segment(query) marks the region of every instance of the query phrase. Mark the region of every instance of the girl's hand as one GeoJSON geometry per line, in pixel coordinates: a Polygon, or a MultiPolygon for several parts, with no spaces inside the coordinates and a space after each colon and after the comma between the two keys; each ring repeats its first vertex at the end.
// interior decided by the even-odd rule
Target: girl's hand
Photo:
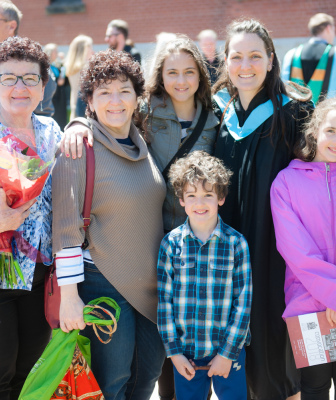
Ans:
{"type": "Polygon", "coordinates": [[[225,378],[227,378],[230,372],[232,364],[232,360],[230,360],[219,355],[216,355],[209,363],[208,365],[210,365],[210,369],[207,376],[211,377],[214,375],[218,376],[222,376],[225,378]]]}
{"type": "Polygon", "coordinates": [[[91,130],[80,123],[75,123],[69,127],[64,133],[61,140],[60,145],[61,153],[65,153],[66,157],[70,157],[70,149],[71,151],[71,155],[73,159],[81,158],[83,150],[83,138],[86,137],[88,138],[88,143],[92,148],[93,144],[93,134],[91,130]]]}
{"type": "Polygon", "coordinates": [[[185,356],[181,354],[177,355],[175,355],[171,357],[171,359],[174,365],[178,372],[188,380],[190,381],[194,376],[195,375],[195,371],[193,367],[185,356]]]}
{"type": "Polygon", "coordinates": [[[60,287],[61,291],[60,319],[60,326],[62,330],[67,333],[72,330],[77,329],[83,330],[86,325],[83,318],[83,309],[85,305],[81,299],[78,294],[77,288],[77,284],[72,284],[70,285],[65,285],[60,287]]]}
{"type": "Polygon", "coordinates": [[[332,328],[333,326],[334,328],[334,324],[336,323],[336,311],[335,311],[331,309],[327,308],[326,311],[326,317],[328,321],[332,328]]]}
{"type": "Polygon", "coordinates": [[[0,233],[11,230],[15,230],[20,227],[24,220],[28,217],[30,212],[30,208],[36,201],[36,199],[32,199],[23,205],[15,209],[11,208],[7,204],[5,191],[1,187],[0,190],[0,233]]]}

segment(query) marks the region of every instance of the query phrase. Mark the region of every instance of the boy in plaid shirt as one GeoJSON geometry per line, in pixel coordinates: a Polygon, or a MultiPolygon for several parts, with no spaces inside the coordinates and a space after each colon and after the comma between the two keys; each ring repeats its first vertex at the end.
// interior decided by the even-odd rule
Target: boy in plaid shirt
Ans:
{"type": "Polygon", "coordinates": [[[219,399],[243,400],[247,398],[245,374],[245,354],[244,345],[248,345],[250,341],[249,325],[252,294],[252,284],[249,251],[247,243],[242,235],[224,223],[218,215],[218,207],[224,204],[231,172],[226,169],[220,160],[201,151],[195,151],[185,158],[181,158],[172,165],[169,174],[170,181],[188,217],[185,223],[169,233],[161,242],[158,264],[158,328],[167,353],[174,365],[175,391],[177,400],[206,400],[212,377],[215,393],[219,399]]]}

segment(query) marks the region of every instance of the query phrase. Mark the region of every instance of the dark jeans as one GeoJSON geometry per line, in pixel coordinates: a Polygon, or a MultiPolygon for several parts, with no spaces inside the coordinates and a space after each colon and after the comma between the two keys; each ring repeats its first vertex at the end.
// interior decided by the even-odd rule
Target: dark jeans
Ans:
{"type": "Polygon", "coordinates": [[[37,264],[35,270],[33,285],[32,291],[22,290],[0,289],[0,400],[17,400],[25,380],[30,371],[43,352],[50,339],[51,330],[45,318],[44,311],[44,278],[46,267],[42,264],[37,264]]]}
{"type": "MultiPolygon", "coordinates": [[[[243,348],[240,353],[238,360],[232,362],[232,366],[228,377],[226,378],[215,375],[211,378],[208,375],[208,370],[197,370],[194,377],[189,381],[185,378],[174,368],[176,400],[207,400],[212,378],[214,390],[219,400],[246,400],[247,392],[245,370],[245,349],[243,348]]],[[[197,360],[193,360],[197,366],[206,366],[214,358],[212,356],[197,360]]],[[[192,359],[190,355],[185,355],[187,359],[192,359]]]]}
{"type": "MultiPolygon", "coordinates": [[[[329,400],[329,391],[331,387],[331,380],[333,380],[335,386],[336,380],[336,362],[332,362],[334,363],[330,363],[307,367],[301,369],[301,400],[329,400]]],[[[336,394],[334,398],[336,399],[336,394]]]]}
{"type": "Polygon", "coordinates": [[[92,327],[88,326],[82,333],[91,340],[91,350],[92,370],[103,393],[106,400],[149,400],[153,391],[156,382],[160,374],[165,354],[164,348],[156,325],[141,314],[123,297],[99,271],[94,264],[84,263],[85,280],[78,285],[80,297],[86,305],[88,301],[102,296],[114,299],[122,309],[116,331],[108,344],[102,344],[95,336],[92,327]]]}

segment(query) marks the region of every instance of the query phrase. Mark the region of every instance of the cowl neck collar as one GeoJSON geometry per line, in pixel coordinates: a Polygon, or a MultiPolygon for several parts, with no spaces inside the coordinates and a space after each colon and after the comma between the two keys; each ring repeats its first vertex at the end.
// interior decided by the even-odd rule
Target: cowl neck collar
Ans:
{"type": "Polygon", "coordinates": [[[129,135],[134,145],[132,146],[127,145],[119,143],[104,126],[97,121],[93,119],[89,118],[88,121],[92,127],[94,138],[108,149],[119,156],[132,161],[138,161],[144,159],[148,156],[148,151],[147,146],[145,141],[134,124],[131,123],[129,135]]]}

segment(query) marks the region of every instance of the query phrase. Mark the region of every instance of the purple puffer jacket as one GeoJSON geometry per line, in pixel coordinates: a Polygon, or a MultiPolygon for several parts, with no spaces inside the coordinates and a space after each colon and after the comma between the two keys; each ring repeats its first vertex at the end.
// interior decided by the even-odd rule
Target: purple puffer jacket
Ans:
{"type": "Polygon", "coordinates": [[[327,307],[336,311],[336,214],[336,163],[308,162],[293,159],[288,167],[280,172],[274,181],[271,190],[271,204],[278,250],[286,262],[285,295],[286,309],[282,318],[325,310],[327,307]]]}

